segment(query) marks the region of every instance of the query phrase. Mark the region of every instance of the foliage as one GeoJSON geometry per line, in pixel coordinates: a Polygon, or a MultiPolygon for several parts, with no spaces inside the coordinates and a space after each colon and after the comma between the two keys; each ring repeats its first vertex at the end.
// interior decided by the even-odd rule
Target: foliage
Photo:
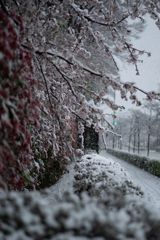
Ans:
{"type": "Polygon", "coordinates": [[[52,153],[48,154],[48,156],[49,157],[43,160],[44,166],[43,164],[44,171],[38,174],[39,185],[36,187],[41,188],[43,188],[48,187],[54,184],[60,177],[63,174],[67,171],[65,162],[61,159],[63,158],[62,156],[58,157],[58,156],[53,158],[52,153]]]}
{"type": "MultiPolygon", "coordinates": [[[[74,160],[77,153],[76,149],[77,135],[80,134],[83,140],[84,123],[89,127],[93,125],[95,131],[102,133],[106,130],[111,133],[112,124],[107,121],[106,116],[97,104],[106,104],[107,108],[115,110],[124,108],[113,103],[108,96],[109,92],[120,91],[122,99],[127,99],[127,94],[129,91],[131,101],[139,106],[139,102],[136,96],[136,88],[133,83],[125,83],[118,76],[118,67],[114,56],[121,57],[128,62],[135,65],[136,71],[138,75],[138,69],[139,55],[144,54],[150,54],[142,50],[136,49],[130,42],[129,36],[131,32],[130,26],[128,20],[143,19],[143,15],[147,13],[155,20],[158,27],[160,26],[158,15],[160,8],[157,0],[145,1],[138,0],[130,1],[101,1],[95,0],[91,1],[71,0],[46,0],[40,1],[36,0],[20,1],[5,0],[0,2],[1,9],[5,14],[7,21],[11,22],[11,29],[7,32],[2,25],[0,30],[5,32],[1,39],[6,42],[1,44],[3,54],[0,56],[1,62],[1,72],[10,71],[10,66],[13,70],[4,74],[12,74],[9,78],[14,78],[14,70],[18,71],[17,83],[19,87],[16,91],[18,98],[12,100],[3,106],[1,121],[11,131],[13,130],[12,138],[6,139],[5,127],[1,130],[4,136],[2,136],[3,151],[5,151],[5,156],[10,155],[7,159],[10,165],[13,158],[16,165],[7,168],[8,173],[3,176],[11,184],[16,188],[20,189],[25,178],[23,175],[27,165],[30,161],[30,134],[32,141],[32,150],[34,154],[33,164],[26,174],[27,181],[29,180],[31,172],[36,185],[38,182],[38,174],[42,175],[47,161],[52,164],[58,158],[63,159],[67,157],[74,160]],[[37,89],[32,87],[32,70],[30,55],[31,55],[33,62],[35,78],[39,85],[37,89]],[[24,92],[26,98],[30,99],[31,103],[19,101],[24,92]],[[35,105],[37,105],[40,103],[39,123],[35,105]],[[17,120],[15,113],[23,113],[20,120],[17,120]],[[12,121],[15,121],[20,130],[16,127],[12,128],[12,121]],[[39,125],[39,129],[30,126],[30,122],[35,125],[39,125]],[[38,96],[37,102],[31,99],[38,96]],[[4,47],[7,42],[9,51],[4,47]],[[24,36],[20,38],[19,30],[22,34],[24,36]],[[24,84],[24,79],[30,86],[24,84]],[[9,64],[7,69],[5,63],[9,64]],[[16,69],[21,66],[23,69],[16,69]],[[22,144],[17,149],[18,144],[22,144]],[[52,156],[48,153],[52,151],[52,156]],[[16,175],[17,170],[20,174],[16,175]],[[6,57],[6,61],[2,61],[6,57]],[[14,133],[14,130],[19,132],[14,133]]],[[[159,97],[153,92],[145,93],[148,100],[159,97]]],[[[4,165],[6,157],[1,160],[1,173],[4,165]]],[[[3,81],[6,79],[3,72],[3,81]]],[[[48,178],[52,171],[51,167],[48,178]]],[[[13,87],[12,83],[8,88],[13,87]]],[[[2,89],[3,96],[8,90],[4,93],[2,89]]]]}
{"type": "MultiPolygon", "coordinates": [[[[74,150],[68,140],[71,139],[68,133],[70,126],[68,123],[68,117],[77,118],[90,126],[93,124],[94,128],[103,133],[104,129],[101,124],[107,122],[107,130],[111,127],[102,111],[95,105],[98,103],[104,103],[111,109],[116,110],[123,107],[115,105],[108,97],[109,89],[120,91],[122,99],[127,99],[127,91],[131,94],[130,99],[139,105],[135,93],[137,89],[133,83],[124,83],[119,78],[117,73],[118,69],[114,56],[123,56],[127,62],[134,64],[138,74],[138,56],[145,53],[151,55],[147,52],[135,48],[130,43],[129,36],[132,30],[127,20],[130,19],[134,20],[140,18],[143,22],[143,15],[149,12],[150,16],[158,21],[156,23],[159,28],[158,14],[159,10],[159,4],[155,1],[100,1],[96,0],[92,1],[71,0],[63,1],[58,0],[54,1],[49,0],[39,1],[16,1],[6,0],[7,12],[18,12],[22,17],[24,24],[24,38],[22,46],[30,51],[34,60],[36,75],[41,87],[43,97],[47,99],[52,109],[51,117],[56,126],[55,135],[58,138],[53,140],[58,143],[60,137],[63,144],[63,148],[67,149],[68,143],[72,153],[74,150]]],[[[146,93],[149,100],[157,96],[152,93],[146,93]]]]}
{"type": "Polygon", "coordinates": [[[75,187],[76,192],[82,186],[80,198],[73,193],[67,192],[53,205],[48,205],[38,192],[24,192],[19,193],[12,191],[7,194],[0,190],[0,238],[6,240],[14,239],[33,240],[37,239],[42,240],[46,239],[51,240],[90,240],[103,240],[107,239],[114,240],[126,240],[130,239],[137,240],[146,240],[159,239],[160,235],[160,221],[159,212],[150,207],[147,202],[143,202],[140,191],[133,183],[129,181],[129,177],[125,171],[120,166],[109,159],[106,159],[95,154],[84,156],[82,160],[77,163],[77,174],[75,175],[77,183],[75,187]],[[93,181],[91,188],[86,189],[83,183],[93,181]],[[83,192],[87,191],[92,197],[83,192]],[[98,169],[98,175],[97,173],[94,168],[98,169]],[[86,173],[84,167],[86,165],[86,173]],[[87,173],[90,178],[87,178],[87,173]],[[98,184],[101,186],[99,189],[98,184]],[[117,173],[115,178],[115,173],[117,173]]]}
{"type": "Polygon", "coordinates": [[[148,157],[141,156],[134,154],[129,153],[108,148],[107,151],[109,153],[113,155],[130,163],[151,173],[152,174],[157,176],[160,177],[160,162],[156,160],[148,158],[148,157]]]}
{"type": "Polygon", "coordinates": [[[30,146],[31,139],[30,134],[30,127],[38,122],[38,102],[36,96],[34,95],[35,87],[37,90],[37,85],[35,80],[32,75],[33,73],[33,68],[30,54],[21,47],[20,44],[23,28],[21,19],[14,15],[8,16],[0,10],[0,173],[1,177],[0,182],[1,187],[6,188],[5,183],[11,188],[21,189],[30,178],[28,171],[28,167],[31,165],[32,153],[30,146]],[[16,30],[12,17],[15,18],[19,26],[16,30]]]}
{"type": "Polygon", "coordinates": [[[115,162],[111,159],[107,159],[101,156],[91,153],[93,154],[85,155],[80,160],[76,162],[75,168],[77,173],[76,173],[74,177],[75,179],[73,184],[75,193],[80,196],[82,192],[86,192],[91,196],[105,197],[105,194],[109,195],[114,191],[118,192],[123,195],[136,195],[140,196],[144,194],[143,193],[140,188],[136,185],[134,183],[130,178],[125,170],[119,164],[115,162]]]}
{"type": "Polygon", "coordinates": [[[156,147],[156,151],[159,152],[160,152],[160,147],[156,147]]]}
{"type": "MultiPolygon", "coordinates": [[[[1,79],[0,88],[0,172],[0,186],[3,188],[16,189],[21,190],[25,187],[30,189],[48,186],[59,178],[65,170],[64,165],[64,159],[71,156],[66,151],[64,147],[62,136],[55,135],[56,126],[53,120],[53,110],[48,106],[47,101],[34,77],[33,63],[31,59],[31,54],[20,45],[23,40],[23,31],[24,31],[21,18],[14,15],[7,16],[4,12],[0,11],[0,75],[1,79]],[[52,144],[56,142],[54,146],[52,144]]],[[[76,129],[74,132],[74,123],[71,117],[67,116],[68,120],[68,134],[71,133],[71,147],[75,147],[74,144],[76,137],[76,129]]]]}
{"type": "MultiPolygon", "coordinates": [[[[41,188],[48,187],[53,184],[58,180],[61,175],[67,171],[66,167],[74,157],[71,153],[71,150],[69,149],[66,150],[65,142],[63,142],[64,136],[63,139],[60,132],[59,135],[56,135],[56,127],[55,123],[52,118],[53,117],[52,112],[49,107],[45,105],[46,103],[45,101],[42,106],[45,106],[45,110],[48,113],[41,111],[40,120],[40,127],[32,132],[32,149],[34,156],[34,162],[35,166],[30,169],[35,182],[35,186],[37,189],[41,188]]],[[[71,143],[71,147],[76,148],[75,142],[77,136],[76,131],[76,127],[74,122],[70,121],[71,130],[70,130],[72,142],[71,143]]]]}

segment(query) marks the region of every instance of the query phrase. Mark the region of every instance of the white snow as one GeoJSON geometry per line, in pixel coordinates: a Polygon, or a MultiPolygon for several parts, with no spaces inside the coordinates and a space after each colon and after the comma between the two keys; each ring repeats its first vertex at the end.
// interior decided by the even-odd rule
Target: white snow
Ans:
{"type": "Polygon", "coordinates": [[[157,177],[139,168],[124,161],[119,159],[116,157],[111,155],[105,151],[101,151],[100,155],[107,158],[112,158],[112,160],[120,164],[128,173],[130,177],[133,181],[136,184],[141,187],[142,191],[146,194],[144,194],[144,199],[151,204],[153,208],[157,208],[160,209],[160,178],[157,177]]]}
{"type": "MultiPolygon", "coordinates": [[[[47,190],[48,195],[44,197],[48,204],[52,205],[58,201],[62,196],[65,191],[69,191],[73,192],[74,175],[76,175],[77,179],[82,180],[84,184],[87,184],[86,179],[83,179],[83,174],[87,174],[86,166],[86,162],[87,158],[90,158],[90,163],[93,165],[92,180],[97,179],[99,175],[107,174],[108,179],[107,182],[110,186],[115,186],[115,185],[119,187],[123,186],[128,182],[132,184],[135,188],[135,192],[140,191],[144,193],[140,198],[141,200],[150,205],[153,211],[160,210],[160,179],[157,177],[124,161],[117,158],[111,155],[104,151],[101,151],[100,155],[96,154],[89,154],[85,155],[82,159],[81,165],[83,165],[83,171],[79,173],[75,172],[74,167],[75,164],[73,162],[69,167],[69,172],[62,176],[58,182],[47,190]]],[[[103,188],[106,183],[104,181],[100,182],[95,182],[95,189],[103,188]]]]}
{"type": "MultiPolygon", "coordinates": [[[[84,155],[81,159],[77,159],[77,163],[72,163],[69,167],[69,173],[62,176],[60,180],[53,186],[47,189],[48,195],[42,199],[38,192],[31,192],[27,191],[23,193],[10,192],[10,194],[0,193],[0,239],[11,240],[16,240],[20,239],[29,240],[39,239],[60,240],[87,240],[91,239],[96,240],[105,240],[108,235],[108,239],[131,240],[137,240],[158,239],[160,233],[159,229],[160,219],[160,211],[153,204],[152,199],[156,200],[155,191],[150,192],[154,199],[146,197],[138,186],[143,187],[143,190],[150,191],[140,183],[146,183],[146,179],[141,179],[138,183],[132,180],[132,175],[125,170],[127,166],[121,166],[118,162],[119,160],[101,151],[100,155],[93,153],[84,155]],[[77,195],[69,192],[63,195],[64,192],[76,190],[77,195]],[[79,193],[83,194],[78,198],[79,193]],[[87,191],[89,195],[84,192],[87,191]]],[[[136,171],[134,166],[130,165],[131,171],[136,171]]],[[[153,176],[149,174],[151,182],[153,176]]],[[[139,173],[136,173],[140,179],[139,173]]]]}
{"type": "Polygon", "coordinates": [[[67,191],[73,191],[73,186],[74,174],[75,174],[74,165],[76,164],[72,163],[68,168],[69,172],[65,174],[59,179],[57,183],[52,186],[48,189],[47,190],[47,195],[44,196],[47,202],[51,205],[57,202],[57,198],[59,197],[61,198],[64,192],[67,191]]]}

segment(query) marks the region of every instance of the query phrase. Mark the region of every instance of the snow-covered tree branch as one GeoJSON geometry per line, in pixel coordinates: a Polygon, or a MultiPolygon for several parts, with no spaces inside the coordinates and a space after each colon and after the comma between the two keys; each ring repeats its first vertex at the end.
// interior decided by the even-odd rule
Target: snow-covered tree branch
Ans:
{"type": "MultiPolygon", "coordinates": [[[[106,106],[114,111],[123,107],[115,105],[108,97],[109,89],[120,92],[123,99],[127,99],[127,94],[129,91],[131,100],[138,105],[140,104],[136,96],[136,91],[139,90],[143,92],[149,100],[160,97],[155,93],[148,93],[136,87],[133,84],[124,82],[119,78],[118,67],[114,56],[123,57],[124,61],[134,64],[138,74],[138,69],[139,55],[144,54],[150,54],[143,49],[139,50],[130,44],[131,30],[128,20],[143,19],[143,15],[148,13],[156,21],[156,25],[160,28],[159,12],[160,8],[159,1],[155,0],[146,1],[138,0],[133,1],[129,0],[110,1],[88,0],[84,1],[80,0],[46,0],[40,1],[30,0],[26,1],[18,0],[14,1],[10,0],[0,1],[0,2],[1,11],[13,22],[13,27],[18,35],[19,28],[22,33],[18,43],[20,47],[31,55],[34,69],[34,76],[40,87],[34,91],[34,95],[39,97],[40,109],[40,130],[31,130],[34,144],[38,144],[42,147],[38,148],[42,158],[42,151],[46,157],[49,158],[49,151],[54,152],[54,157],[65,156],[73,156],[78,132],[76,121],[84,121],[92,124],[97,131],[103,132],[104,128],[103,123],[106,122],[105,128],[109,133],[112,124],[106,121],[106,114],[97,107],[97,103],[106,103],[106,106]],[[34,135],[34,131],[40,132],[34,135]]],[[[3,52],[0,48],[0,59],[3,59],[3,52]]]]}

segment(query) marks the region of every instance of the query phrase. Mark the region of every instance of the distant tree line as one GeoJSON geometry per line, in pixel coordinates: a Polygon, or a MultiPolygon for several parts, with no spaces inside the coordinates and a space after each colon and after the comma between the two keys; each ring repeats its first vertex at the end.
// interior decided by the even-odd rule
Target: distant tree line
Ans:
{"type": "Polygon", "coordinates": [[[150,149],[154,149],[158,151],[159,151],[160,147],[160,109],[159,102],[153,101],[151,102],[146,102],[143,107],[142,110],[135,109],[131,109],[126,113],[124,117],[117,117],[115,121],[116,121],[117,125],[114,125],[114,130],[117,134],[122,135],[122,138],[117,137],[116,139],[115,135],[113,140],[113,136],[114,135],[108,134],[107,133],[107,138],[106,138],[110,147],[113,147],[113,142],[114,140],[114,147],[121,149],[125,149],[129,151],[129,152],[133,151],[133,153],[137,152],[138,153],[143,150],[147,150],[147,154],[149,157],[149,153],[150,149]]]}

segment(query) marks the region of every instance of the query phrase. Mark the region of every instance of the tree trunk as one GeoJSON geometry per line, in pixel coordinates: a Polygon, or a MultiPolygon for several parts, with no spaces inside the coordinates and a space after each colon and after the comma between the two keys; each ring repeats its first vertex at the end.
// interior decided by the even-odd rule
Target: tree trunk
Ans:
{"type": "Polygon", "coordinates": [[[138,128],[138,153],[139,155],[140,143],[140,132],[138,128]]]}
{"type": "Polygon", "coordinates": [[[131,138],[131,134],[129,137],[129,141],[128,152],[130,152],[130,148],[131,138]]]}
{"type": "Polygon", "coordinates": [[[134,140],[133,153],[135,153],[136,141],[136,131],[134,131],[134,140]]]}
{"type": "Polygon", "coordinates": [[[152,108],[150,111],[149,123],[148,126],[148,136],[147,149],[147,156],[149,156],[150,144],[150,139],[151,125],[151,120],[152,112],[152,108]]]}
{"type": "Polygon", "coordinates": [[[113,141],[112,148],[116,147],[115,146],[115,143],[114,134],[113,137],[113,141]]]}
{"type": "Polygon", "coordinates": [[[128,152],[130,152],[130,147],[132,135],[131,132],[132,134],[132,126],[131,124],[129,136],[129,141],[128,152]]]}
{"type": "Polygon", "coordinates": [[[147,156],[149,156],[150,144],[150,131],[148,132],[148,136],[147,149],[147,156]]]}

